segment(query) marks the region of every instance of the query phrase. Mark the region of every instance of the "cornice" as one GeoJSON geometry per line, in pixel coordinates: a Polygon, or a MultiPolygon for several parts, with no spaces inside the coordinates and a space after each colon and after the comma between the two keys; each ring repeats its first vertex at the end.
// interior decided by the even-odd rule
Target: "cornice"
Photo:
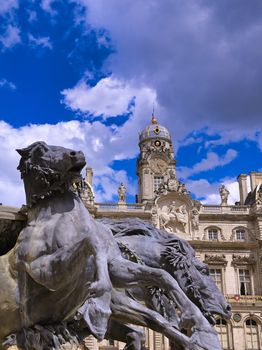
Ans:
{"type": "Polygon", "coordinates": [[[200,222],[213,221],[220,222],[228,220],[233,221],[245,220],[246,221],[253,221],[257,218],[254,216],[249,214],[229,213],[200,213],[199,218],[200,222]]]}
{"type": "Polygon", "coordinates": [[[222,250],[220,249],[227,250],[237,250],[235,249],[245,250],[258,249],[260,245],[258,241],[250,242],[239,242],[233,241],[235,242],[221,241],[207,241],[201,240],[203,241],[197,240],[190,240],[189,242],[195,250],[196,249],[205,249],[210,250],[217,249],[222,250]]]}
{"type": "Polygon", "coordinates": [[[0,219],[14,220],[21,221],[25,221],[27,220],[27,216],[21,213],[20,212],[20,208],[9,206],[1,205],[0,208],[0,219]]]}

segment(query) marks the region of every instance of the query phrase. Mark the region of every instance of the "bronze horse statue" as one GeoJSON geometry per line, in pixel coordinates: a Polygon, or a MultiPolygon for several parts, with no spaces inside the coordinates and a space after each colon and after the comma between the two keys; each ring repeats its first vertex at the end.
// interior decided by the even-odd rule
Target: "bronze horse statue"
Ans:
{"type": "MultiPolygon", "coordinates": [[[[45,333],[45,329],[55,329],[59,333],[59,324],[73,323],[76,334],[79,321],[99,340],[103,339],[108,329],[108,321],[111,316],[121,324],[126,313],[113,307],[113,302],[121,299],[125,300],[125,291],[136,286],[143,289],[152,286],[164,289],[180,313],[180,325],[192,333],[186,336],[173,327],[168,325],[163,316],[133,300],[138,313],[145,314],[148,319],[152,318],[173,342],[185,349],[209,349],[207,345],[211,341],[214,349],[221,349],[216,335],[209,323],[198,308],[189,298],[169,272],[161,268],[147,264],[139,264],[124,258],[110,228],[93,219],[72,187],[72,182],[80,177],[80,172],[85,165],[84,153],[60,147],[47,145],[43,142],[37,142],[24,149],[17,150],[21,157],[18,168],[24,181],[28,210],[28,221],[26,227],[21,231],[15,246],[6,254],[0,257],[0,344],[4,344],[4,339],[12,334],[23,334],[23,349],[45,349],[41,335],[45,333]],[[205,332],[209,337],[208,341],[201,339],[201,332],[205,332]],[[39,344],[35,348],[31,344],[39,344]],[[123,290],[118,292],[115,288],[123,290]]],[[[132,321],[132,310],[126,318],[132,321]]],[[[54,349],[59,349],[59,343],[52,345],[54,349]]]]}

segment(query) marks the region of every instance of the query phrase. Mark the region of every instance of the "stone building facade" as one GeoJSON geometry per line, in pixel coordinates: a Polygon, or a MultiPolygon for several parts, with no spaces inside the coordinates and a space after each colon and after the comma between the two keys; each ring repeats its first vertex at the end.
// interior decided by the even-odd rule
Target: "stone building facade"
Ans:
{"type": "MultiPolygon", "coordinates": [[[[240,196],[240,201],[234,205],[227,205],[228,191],[223,185],[220,189],[221,205],[204,205],[200,202],[192,199],[185,185],[176,178],[176,162],[174,158],[174,151],[169,131],[158,123],[154,116],[151,124],[144,129],[140,135],[139,140],[140,153],[137,162],[138,190],[137,203],[131,204],[126,202],[126,189],[123,183],[119,187],[117,203],[95,203],[92,187],[92,169],[88,168],[83,183],[79,185],[78,190],[88,210],[97,218],[107,217],[114,218],[136,217],[153,222],[156,227],[164,229],[189,241],[196,251],[196,256],[209,265],[209,272],[232,306],[232,318],[229,322],[218,318],[216,327],[224,350],[262,350],[262,173],[254,172],[250,173],[251,185],[251,191],[248,190],[246,173],[238,176],[240,196]]],[[[150,330],[146,330],[146,348],[152,350],[169,350],[170,346],[168,339],[150,330]]],[[[105,341],[98,343],[93,337],[89,337],[86,342],[90,350],[115,349],[123,349],[125,344],[112,341],[105,341]]],[[[0,206],[0,223],[4,225],[5,221],[12,220],[16,223],[23,219],[15,208],[0,206]]]]}

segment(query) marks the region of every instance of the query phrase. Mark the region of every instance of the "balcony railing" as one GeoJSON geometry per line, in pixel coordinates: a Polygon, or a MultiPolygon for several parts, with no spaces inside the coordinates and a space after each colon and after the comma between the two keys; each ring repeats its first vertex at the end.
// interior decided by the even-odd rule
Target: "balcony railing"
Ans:
{"type": "Polygon", "coordinates": [[[143,211],[144,209],[144,205],[142,204],[133,204],[125,203],[127,204],[109,203],[95,203],[95,205],[98,209],[100,211],[143,211]]]}
{"type": "Polygon", "coordinates": [[[232,304],[236,303],[239,304],[245,305],[256,304],[262,305],[262,296],[256,295],[241,295],[237,294],[235,295],[227,295],[225,296],[228,302],[232,304]]]}
{"type": "Polygon", "coordinates": [[[205,205],[201,207],[201,209],[200,213],[207,214],[238,214],[242,215],[244,214],[248,215],[250,210],[250,207],[248,206],[241,206],[233,205],[235,206],[227,205],[223,206],[215,205],[205,205]]]}

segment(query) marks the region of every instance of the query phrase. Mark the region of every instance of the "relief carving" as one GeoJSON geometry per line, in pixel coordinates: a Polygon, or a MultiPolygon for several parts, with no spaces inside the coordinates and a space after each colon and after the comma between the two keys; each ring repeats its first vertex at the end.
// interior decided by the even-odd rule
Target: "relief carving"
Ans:
{"type": "Polygon", "coordinates": [[[226,256],[224,254],[220,255],[217,255],[205,254],[205,258],[204,262],[209,265],[212,264],[219,264],[226,265],[227,263],[226,256]]]}
{"type": "Polygon", "coordinates": [[[256,262],[256,260],[254,256],[243,256],[235,254],[233,254],[232,259],[232,265],[246,265],[255,264],[256,262]]]}
{"type": "Polygon", "coordinates": [[[160,185],[157,191],[155,191],[155,192],[157,196],[164,195],[165,195],[170,192],[177,192],[177,193],[185,195],[189,195],[190,192],[186,189],[185,184],[181,182],[176,178],[174,173],[172,171],[170,174],[170,178],[166,181],[161,184],[160,185]]]}
{"type": "Polygon", "coordinates": [[[161,212],[159,216],[160,224],[162,228],[169,232],[173,232],[180,231],[185,232],[186,226],[188,222],[188,215],[187,211],[186,206],[185,204],[177,204],[176,201],[172,201],[170,205],[168,206],[163,206],[161,212]]]}

